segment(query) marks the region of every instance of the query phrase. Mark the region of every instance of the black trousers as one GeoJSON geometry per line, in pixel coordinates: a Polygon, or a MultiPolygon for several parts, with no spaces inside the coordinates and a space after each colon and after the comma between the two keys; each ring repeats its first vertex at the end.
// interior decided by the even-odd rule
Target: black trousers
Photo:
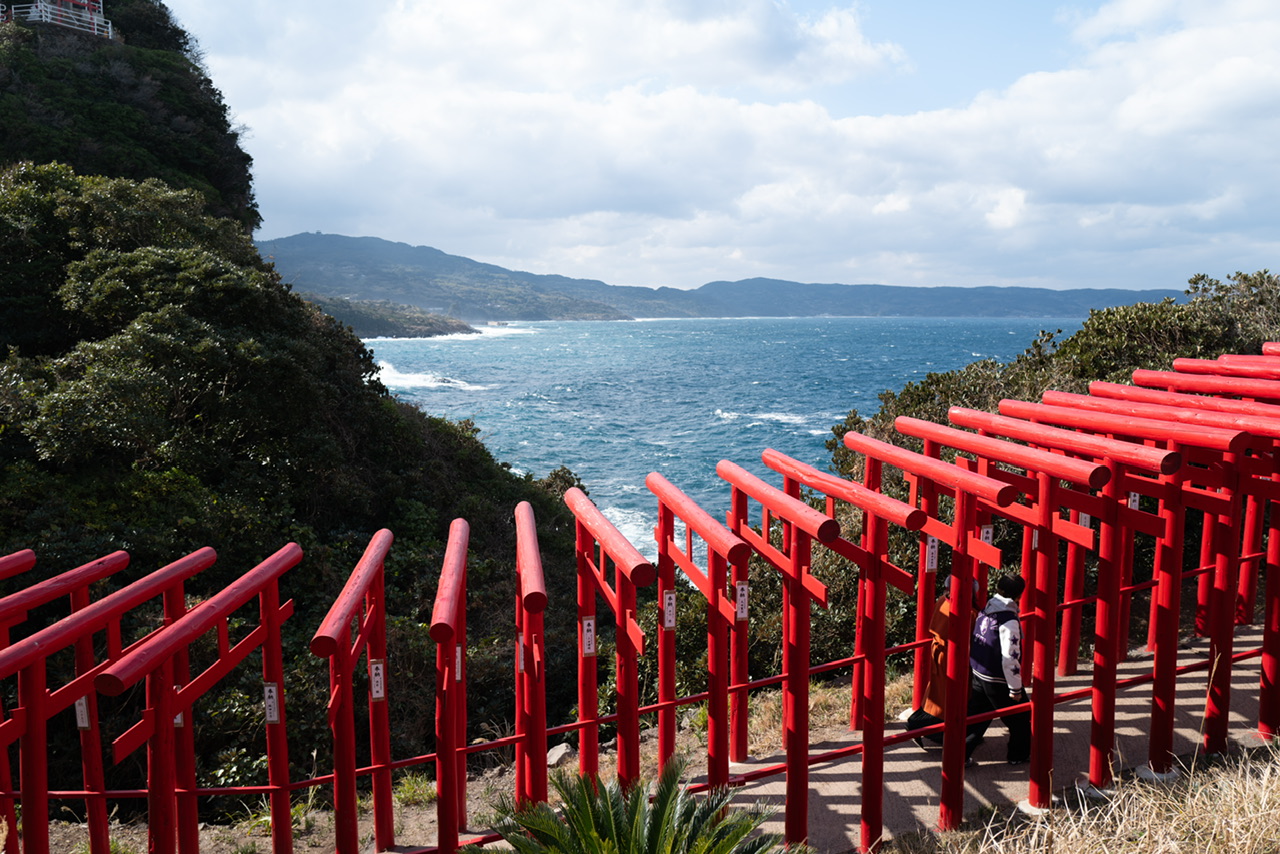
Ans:
{"type": "MultiPolygon", "coordinates": [[[[909,731],[943,723],[943,719],[932,716],[922,709],[915,709],[905,724],[909,731]]],[[[939,745],[943,744],[943,735],[942,730],[922,736],[922,738],[939,745]]]]}
{"type": "MultiPolygon", "coordinates": [[[[992,682],[972,676],[970,688],[969,714],[978,714],[1020,704],[1025,701],[1010,698],[1008,685],[1005,681],[992,682]]],[[[1009,739],[1006,759],[1010,762],[1026,762],[1030,756],[1031,738],[1030,715],[1027,710],[999,717],[1009,729],[1009,739]]],[[[970,756],[981,742],[991,721],[987,720],[969,725],[966,741],[966,756],[970,756]]]]}

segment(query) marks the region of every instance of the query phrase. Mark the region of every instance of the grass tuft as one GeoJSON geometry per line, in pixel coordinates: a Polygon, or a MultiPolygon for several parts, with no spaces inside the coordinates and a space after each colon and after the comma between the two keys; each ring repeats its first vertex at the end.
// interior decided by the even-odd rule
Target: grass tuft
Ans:
{"type": "Polygon", "coordinates": [[[1172,784],[1147,783],[1131,777],[1118,782],[1113,797],[1101,802],[1079,797],[1069,798],[1064,806],[1039,819],[1028,818],[1014,810],[994,811],[967,823],[970,827],[943,834],[924,833],[903,835],[884,850],[903,854],[1074,854],[1080,852],[1107,854],[1160,854],[1185,851],[1221,851],[1233,854],[1276,854],[1280,849],[1280,744],[1189,768],[1183,778],[1172,784]]]}

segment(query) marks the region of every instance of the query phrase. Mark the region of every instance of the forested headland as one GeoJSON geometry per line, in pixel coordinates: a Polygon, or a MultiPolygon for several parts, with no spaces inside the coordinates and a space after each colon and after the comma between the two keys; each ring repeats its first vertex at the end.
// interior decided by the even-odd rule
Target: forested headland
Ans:
{"type": "MultiPolygon", "coordinates": [[[[410,687],[434,671],[434,651],[427,625],[449,522],[464,516],[471,524],[473,713],[478,721],[501,720],[510,705],[508,614],[513,595],[514,507],[526,499],[534,505],[549,578],[561,600],[573,595],[573,526],[559,495],[576,480],[565,470],[540,479],[514,474],[484,447],[473,424],[440,419],[397,400],[378,382],[371,353],[348,327],[300,298],[259,254],[249,236],[258,219],[248,165],[222,99],[198,63],[198,52],[159,2],[135,0],[111,6],[122,44],[45,25],[0,24],[0,553],[32,547],[40,560],[27,584],[122,548],[131,554],[130,568],[109,582],[119,586],[202,546],[214,546],[220,559],[187,586],[191,597],[205,598],[291,540],[302,544],[305,562],[282,582],[297,608],[287,627],[290,732],[300,764],[327,743],[325,665],[307,652],[307,642],[374,531],[389,527],[397,536],[387,568],[392,684],[410,687]]],[[[253,735],[261,718],[260,690],[251,674],[226,685],[196,722],[204,785],[265,782],[265,759],[253,735]]],[[[423,701],[398,703],[393,735],[398,756],[430,749],[430,690],[413,691],[423,701]]],[[[549,625],[554,650],[564,649],[572,617],[549,625]]],[[[16,638],[48,615],[35,613],[16,638]]]]}
{"type": "MultiPolygon", "coordinates": [[[[287,625],[291,753],[300,765],[327,745],[327,676],[305,645],[372,534],[383,526],[395,532],[387,576],[391,642],[389,683],[416,687],[393,706],[393,755],[413,756],[431,749],[433,645],[426,628],[449,523],[460,516],[471,522],[471,720],[500,727],[511,715],[509,608],[513,597],[514,506],[525,499],[534,505],[552,601],[574,601],[573,521],[559,498],[577,479],[564,468],[540,478],[516,475],[489,453],[472,424],[441,419],[397,400],[378,382],[371,354],[347,325],[304,301],[259,253],[249,236],[259,219],[246,155],[219,93],[200,66],[198,49],[157,0],[121,0],[111,7],[122,44],[25,23],[0,25],[0,553],[33,547],[42,578],[121,548],[133,557],[122,584],[204,545],[218,549],[219,562],[189,585],[191,596],[206,597],[290,540],[302,544],[305,564],[283,579],[297,611],[287,625]]],[[[1261,341],[1280,339],[1280,280],[1263,271],[1192,279],[1187,299],[1100,309],[1070,338],[1046,333],[1010,364],[982,362],[883,393],[877,413],[852,413],[834,429],[832,469],[857,474],[837,438],[849,429],[900,441],[890,427],[897,414],[943,421],[949,405],[990,409],[1003,397],[1034,399],[1047,387],[1076,391],[1093,379],[1124,380],[1134,368],[1166,368],[1174,357],[1259,352],[1261,341]]],[[[250,673],[228,684],[196,722],[203,785],[262,783],[266,765],[253,736],[263,711],[250,673]]],[[[814,661],[849,654],[856,574],[829,555],[814,570],[830,586],[833,608],[814,617],[814,661]]],[[[779,649],[775,573],[756,572],[751,666],[764,673],[779,649]]],[[[548,613],[549,667],[564,669],[574,652],[572,607],[548,613]]],[[[891,644],[911,630],[910,600],[890,602],[891,644]]],[[[681,689],[701,685],[707,671],[696,650],[686,647],[681,689]]],[[[549,700],[554,713],[568,713],[571,683],[549,700]]]]}

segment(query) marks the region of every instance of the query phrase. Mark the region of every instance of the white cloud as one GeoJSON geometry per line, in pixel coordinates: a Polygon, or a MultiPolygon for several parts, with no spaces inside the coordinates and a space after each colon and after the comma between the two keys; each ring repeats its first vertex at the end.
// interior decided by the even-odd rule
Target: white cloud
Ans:
{"type": "Polygon", "coordinates": [[[739,87],[747,85],[793,91],[817,83],[837,82],[899,60],[900,52],[893,44],[875,44],[863,37],[852,9],[833,9],[814,19],[801,17],[768,0],[729,2],[681,2],[654,0],[601,0],[595,3],[530,3],[519,0],[475,0],[466,4],[400,3],[381,20],[386,52],[391,56],[444,55],[448,74],[461,81],[534,91],[597,92],[641,81],[657,86],[739,87]]]}
{"type": "Polygon", "coordinates": [[[619,284],[695,286],[709,280],[763,275],[810,281],[882,281],[909,284],[1024,284],[1169,287],[1200,271],[1217,274],[1275,264],[1277,207],[1270,190],[1279,180],[1280,14],[1273,4],[1198,0],[1121,0],[1104,4],[1073,22],[1077,54],[1059,67],[1030,68],[1002,89],[981,91],[964,107],[893,115],[844,115],[830,98],[914,67],[889,34],[869,35],[855,5],[833,3],[806,13],[772,0],[605,0],[594,4],[481,0],[470,3],[373,2],[353,17],[347,7],[322,3],[323,19],[301,17],[314,3],[280,0],[272,15],[256,10],[243,26],[277,25],[258,47],[236,38],[210,40],[183,14],[208,49],[210,70],[250,134],[267,237],[317,229],[408,241],[523,269],[599,278],[619,284]]]}

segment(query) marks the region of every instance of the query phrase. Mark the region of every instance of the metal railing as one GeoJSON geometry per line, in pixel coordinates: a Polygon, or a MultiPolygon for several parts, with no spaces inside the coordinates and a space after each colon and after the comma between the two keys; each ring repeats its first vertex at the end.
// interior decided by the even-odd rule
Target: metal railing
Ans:
{"type": "Polygon", "coordinates": [[[6,14],[4,6],[0,6],[0,20],[21,20],[29,22],[53,24],[109,39],[113,38],[113,27],[110,21],[97,12],[93,12],[85,9],[62,5],[46,0],[38,0],[38,2],[12,5],[6,14]]]}

